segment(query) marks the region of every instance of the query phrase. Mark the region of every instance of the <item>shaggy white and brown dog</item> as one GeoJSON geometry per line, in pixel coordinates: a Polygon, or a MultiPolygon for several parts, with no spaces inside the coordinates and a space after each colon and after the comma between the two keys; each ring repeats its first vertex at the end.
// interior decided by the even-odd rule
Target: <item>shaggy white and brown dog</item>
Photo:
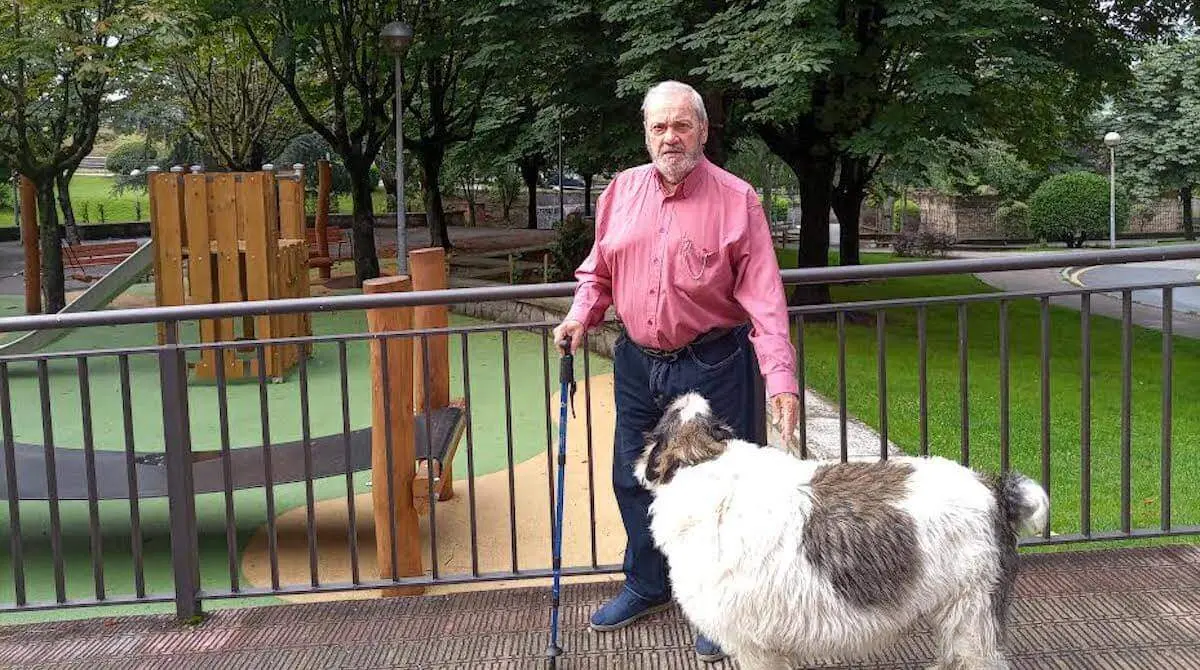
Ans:
{"type": "Polygon", "coordinates": [[[1004,620],[1017,567],[1016,541],[1021,534],[1038,532],[1047,521],[1048,496],[1034,481],[1013,472],[993,479],[940,457],[841,462],[804,461],[782,450],[739,440],[712,415],[705,398],[689,393],[674,400],[655,429],[647,435],[647,446],[634,474],[653,494],[651,529],[655,542],[668,558],[673,592],[688,620],[749,670],[784,670],[790,663],[835,657],[858,658],[888,645],[921,621],[933,627],[942,669],[1006,668],[1004,620]]]}

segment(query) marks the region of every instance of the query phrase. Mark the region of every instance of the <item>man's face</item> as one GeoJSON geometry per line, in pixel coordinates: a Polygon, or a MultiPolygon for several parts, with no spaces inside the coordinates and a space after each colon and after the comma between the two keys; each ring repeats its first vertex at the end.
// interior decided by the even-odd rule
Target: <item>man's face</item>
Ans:
{"type": "Polygon", "coordinates": [[[707,125],[701,123],[687,98],[682,93],[653,100],[647,107],[645,114],[645,132],[646,144],[650,157],[666,181],[670,183],[680,183],[699,161],[707,138],[707,125]]]}

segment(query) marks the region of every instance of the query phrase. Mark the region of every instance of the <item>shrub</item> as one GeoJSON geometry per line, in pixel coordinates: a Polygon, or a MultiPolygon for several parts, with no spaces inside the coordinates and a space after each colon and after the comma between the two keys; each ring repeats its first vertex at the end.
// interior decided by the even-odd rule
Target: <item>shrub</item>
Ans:
{"type": "MultiPolygon", "coordinates": [[[[772,196],[772,201],[770,204],[770,209],[766,212],[771,222],[787,221],[791,206],[789,201],[786,197],[780,196],[772,196]]],[[[765,198],[763,204],[766,209],[765,198]]]]}
{"type": "Polygon", "coordinates": [[[996,219],[1006,239],[1025,239],[1030,236],[1029,219],[1029,206],[1022,201],[1011,201],[1003,204],[996,211],[996,219]]]}
{"type": "MultiPolygon", "coordinates": [[[[1043,240],[1065,242],[1070,248],[1078,248],[1088,239],[1101,239],[1107,236],[1109,228],[1109,184],[1106,178],[1098,174],[1087,172],[1074,172],[1053,176],[1043,181],[1031,197],[1029,203],[1029,225],[1031,234],[1043,240]]],[[[1128,225],[1130,207],[1128,196],[1118,189],[1116,201],[1116,221],[1119,232],[1125,230],[1128,225]]]]}
{"type": "Polygon", "coordinates": [[[944,256],[956,243],[955,237],[947,233],[935,231],[905,231],[897,235],[893,243],[893,251],[896,256],[907,257],[923,257],[944,256]]]}
{"type": "Polygon", "coordinates": [[[594,240],[594,230],[592,222],[583,218],[579,213],[570,213],[563,222],[555,225],[557,234],[551,248],[552,262],[552,271],[555,281],[571,281],[575,271],[591,251],[594,240]]]}
{"type": "Polygon", "coordinates": [[[154,146],[141,140],[133,140],[121,143],[110,152],[106,158],[106,169],[119,175],[127,175],[135,169],[144,170],[156,162],[158,158],[158,152],[154,146]]]}

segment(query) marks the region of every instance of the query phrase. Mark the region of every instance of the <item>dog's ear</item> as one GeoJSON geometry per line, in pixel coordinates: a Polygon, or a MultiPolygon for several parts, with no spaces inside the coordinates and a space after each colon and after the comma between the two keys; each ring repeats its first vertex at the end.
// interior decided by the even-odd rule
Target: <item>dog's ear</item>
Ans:
{"type": "Polygon", "coordinates": [[[644,467],[644,476],[647,482],[654,484],[663,483],[670,480],[671,472],[666,472],[663,454],[669,443],[673,434],[677,432],[680,421],[680,409],[671,405],[653,428],[645,434],[644,467]]]}
{"type": "Polygon", "coordinates": [[[696,411],[696,406],[688,402],[702,402],[698,395],[671,404],[655,427],[646,434],[646,446],[644,465],[644,477],[649,484],[664,484],[670,482],[678,468],[696,465],[717,458],[724,450],[725,442],[735,437],[733,430],[727,425],[718,420],[707,411],[696,411]]]}

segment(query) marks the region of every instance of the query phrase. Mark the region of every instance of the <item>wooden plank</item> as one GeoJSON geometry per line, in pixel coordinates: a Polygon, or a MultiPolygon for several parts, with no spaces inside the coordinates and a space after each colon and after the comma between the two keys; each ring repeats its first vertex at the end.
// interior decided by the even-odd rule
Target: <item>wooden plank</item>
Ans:
{"type": "Polygon", "coordinates": [[[170,306],[186,304],[183,276],[182,215],[180,208],[180,184],[179,175],[171,173],[159,173],[151,176],[152,212],[154,231],[155,254],[157,262],[156,286],[159,292],[159,305],[170,306]]]}
{"type": "MultiPolygon", "coordinates": [[[[215,237],[216,269],[215,284],[217,288],[216,298],[218,302],[237,302],[243,300],[238,233],[241,215],[236,198],[236,187],[234,175],[227,173],[217,173],[210,176],[208,198],[210,235],[215,237]]],[[[230,354],[225,360],[226,374],[230,380],[245,376],[243,368],[231,349],[230,354]]],[[[222,334],[231,341],[236,340],[235,319],[223,319],[219,327],[222,334]]]]}
{"type": "MultiPolygon", "coordinates": [[[[205,175],[190,174],[183,177],[184,189],[184,209],[185,219],[183,231],[188,241],[188,276],[189,292],[192,304],[209,304],[214,302],[214,287],[212,283],[212,259],[208,249],[210,236],[207,180],[205,175]]],[[[195,370],[196,376],[203,379],[215,378],[217,361],[217,350],[203,349],[200,354],[200,360],[195,370]]],[[[211,319],[202,319],[199,324],[201,342],[215,342],[221,340],[220,324],[211,319]]]]}
{"type": "MultiPolygon", "coordinates": [[[[274,191],[270,173],[243,173],[237,183],[237,195],[239,207],[239,219],[244,231],[246,284],[245,295],[248,301],[269,300],[272,296],[272,277],[275,265],[274,236],[270,234],[268,207],[267,187],[274,191]]],[[[276,337],[275,320],[269,315],[254,316],[255,339],[276,337]]],[[[278,346],[267,345],[264,352],[266,363],[265,375],[274,378],[279,377],[278,346]]]]}
{"type": "Polygon", "coordinates": [[[287,178],[279,181],[280,239],[304,239],[305,218],[303,182],[299,179],[287,178]]]}

